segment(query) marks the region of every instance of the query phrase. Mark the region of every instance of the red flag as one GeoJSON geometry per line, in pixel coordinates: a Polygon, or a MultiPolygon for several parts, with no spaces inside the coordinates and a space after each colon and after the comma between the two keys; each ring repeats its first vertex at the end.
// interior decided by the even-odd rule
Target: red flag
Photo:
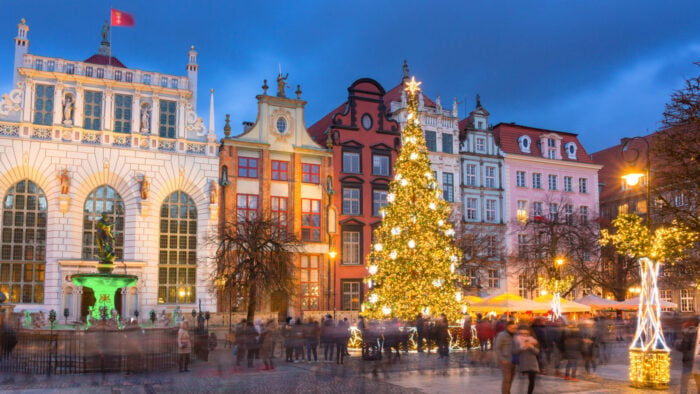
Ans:
{"type": "Polygon", "coordinates": [[[111,9],[111,26],[133,27],[135,24],[133,15],[125,12],[114,9],[111,9]]]}

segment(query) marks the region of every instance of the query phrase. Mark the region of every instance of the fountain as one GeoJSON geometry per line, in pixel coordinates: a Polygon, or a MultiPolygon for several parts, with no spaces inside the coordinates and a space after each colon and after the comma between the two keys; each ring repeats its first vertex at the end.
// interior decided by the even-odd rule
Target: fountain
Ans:
{"type": "Polygon", "coordinates": [[[108,315],[115,308],[114,298],[115,291],[119,288],[134,286],[139,278],[135,275],[119,274],[113,274],[115,257],[114,250],[114,236],[112,232],[112,228],[115,224],[110,222],[107,212],[103,212],[102,217],[97,223],[97,232],[96,237],[99,250],[97,269],[98,273],[87,273],[75,274],[71,276],[71,282],[76,285],[91,288],[95,296],[95,303],[91,310],[92,318],[99,321],[101,317],[100,312],[105,310],[108,315]]]}

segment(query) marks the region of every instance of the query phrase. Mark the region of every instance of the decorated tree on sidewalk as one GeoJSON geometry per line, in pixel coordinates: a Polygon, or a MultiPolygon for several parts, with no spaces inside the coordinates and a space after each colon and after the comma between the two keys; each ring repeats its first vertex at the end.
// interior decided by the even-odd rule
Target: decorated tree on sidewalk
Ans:
{"type": "Polygon", "coordinates": [[[455,232],[448,219],[452,208],[442,198],[442,193],[431,169],[425,141],[417,112],[418,83],[413,78],[406,86],[408,102],[406,124],[402,134],[402,147],[394,166],[395,174],[387,199],[389,204],[382,209],[383,222],[375,231],[375,240],[368,258],[370,276],[365,280],[370,290],[363,307],[364,314],[371,318],[384,318],[395,317],[405,320],[414,319],[419,312],[436,315],[444,312],[451,321],[460,318],[462,293],[457,284],[460,277],[454,272],[461,259],[461,253],[454,243],[455,232]]]}

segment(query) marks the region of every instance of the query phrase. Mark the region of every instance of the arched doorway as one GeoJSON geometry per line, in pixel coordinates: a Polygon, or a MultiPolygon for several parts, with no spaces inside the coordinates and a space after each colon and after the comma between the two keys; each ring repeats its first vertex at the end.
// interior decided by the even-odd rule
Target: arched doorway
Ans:
{"type": "Polygon", "coordinates": [[[286,293],[282,291],[276,291],[271,294],[271,301],[270,308],[272,312],[277,312],[278,316],[278,321],[283,322],[286,320],[288,312],[288,306],[289,302],[288,297],[286,293]]]}
{"type": "Polygon", "coordinates": [[[80,315],[78,320],[85,322],[88,314],[88,307],[94,305],[96,300],[92,289],[87,287],[83,287],[80,306],[80,315]]]}

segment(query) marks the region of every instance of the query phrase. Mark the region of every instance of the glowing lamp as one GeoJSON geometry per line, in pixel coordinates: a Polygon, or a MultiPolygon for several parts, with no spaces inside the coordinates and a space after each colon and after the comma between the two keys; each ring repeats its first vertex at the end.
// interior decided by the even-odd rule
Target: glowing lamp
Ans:
{"type": "Polygon", "coordinates": [[[429,207],[431,210],[435,210],[437,207],[435,203],[431,202],[429,205],[429,207]]]}
{"type": "Polygon", "coordinates": [[[382,309],[382,313],[385,315],[389,315],[391,312],[391,308],[387,306],[383,306],[382,309]]]}
{"type": "Polygon", "coordinates": [[[412,152],[410,155],[410,159],[412,160],[416,160],[418,158],[418,154],[416,152],[412,152]]]}
{"type": "Polygon", "coordinates": [[[371,275],[375,275],[377,273],[378,269],[377,265],[371,265],[368,267],[368,271],[371,275]]]}
{"type": "Polygon", "coordinates": [[[395,195],[394,193],[391,193],[387,194],[387,201],[391,203],[392,202],[395,200],[395,195]]]}
{"type": "Polygon", "coordinates": [[[379,252],[383,250],[383,245],[380,243],[378,243],[374,245],[374,247],[375,251],[379,252]]]}
{"type": "Polygon", "coordinates": [[[395,260],[397,257],[397,253],[396,251],[392,251],[389,256],[392,259],[390,260],[395,260]]]}
{"type": "Polygon", "coordinates": [[[371,296],[370,294],[369,301],[374,304],[375,303],[378,301],[378,296],[376,294],[372,294],[371,296]]]}
{"type": "Polygon", "coordinates": [[[417,243],[413,240],[409,240],[408,243],[408,247],[412,249],[415,248],[416,244],[417,243]]]}
{"type": "Polygon", "coordinates": [[[644,173],[634,172],[632,173],[626,174],[622,176],[622,178],[628,186],[636,186],[644,176],[644,173]]]}
{"type": "Polygon", "coordinates": [[[336,255],[337,257],[337,252],[333,250],[332,249],[329,253],[329,257],[332,259],[335,259],[336,255]]]}

